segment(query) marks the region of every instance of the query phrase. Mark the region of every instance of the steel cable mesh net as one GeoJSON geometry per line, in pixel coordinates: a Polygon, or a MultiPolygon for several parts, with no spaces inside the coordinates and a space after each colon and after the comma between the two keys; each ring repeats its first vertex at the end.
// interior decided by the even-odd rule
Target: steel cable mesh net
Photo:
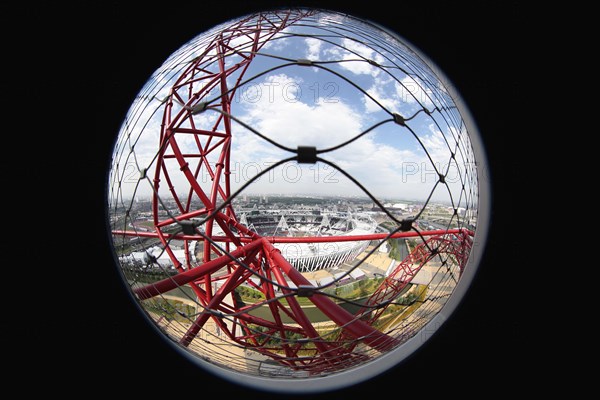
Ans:
{"type": "Polygon", "coordinates": [[[171,341],[194,356],[231,372],[284,379],[325,376],[353,369],[398,348],[424,330],[449,300],[469,262],[478,215],[479,182],[475,156],[465,122],[447,87],[422,58],[396,38],[370,24],[345,15],[311,10],[263,12],[226,23],[196,37],[171,56],[150,78],[132,104],[116,140],[108,185],[108,205],[114,250],[122,275],[145,313],[171,341]]]}

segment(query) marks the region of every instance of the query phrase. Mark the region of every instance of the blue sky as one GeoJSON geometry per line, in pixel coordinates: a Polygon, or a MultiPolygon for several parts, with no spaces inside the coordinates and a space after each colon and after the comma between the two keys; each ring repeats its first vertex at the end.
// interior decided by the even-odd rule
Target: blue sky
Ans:
{"type": "MultiPolygon", "coordinates": [[[[338,145],[354,137],[375,124],[391,118],[389,112],[398,113],[407,118],[415,115],[407,124],[417,137],[409,129],[389,121],[348,145],[321,156],[345,169],[379,198],[423,200],[431,193],[438,180],[437,171],[447,173],[447,185],[437,185],[432,198],[437,201],[455,200],[455,205],[464,207],[467,201],[462,185],[476,180],[469,138],[457,110],[434,111],[434,107],[454,107],[445,87],[410,50],[399,43],[353,20],[340,21],[340,16],[329,17],[329,22],[318,15],[305,21],[306,26],[293,26],[280,33],[260,50],[243,77],[245,84],[239,87],[232,103],[232,115],[272,139],[288,147],[313,146],[322,149],[338,145]],[[286,66],[252,79],[264,71],[288,62],[268,56],[328,62],[320,65],[332,71],[310,66],[286,66]],[[348,81],[360,87],[387,110],[383,109],[348,81]],[[310,34],[316,37],[296,36],[310,34]]],[[[161,102],[189,62],[201,54],[213,33],[201,34],[181,48],[151,77],[133,105],[121,130],[114,157],[120,168],[113,168],[113,182],[120,181],[123,197],[149,195],[152,189],[146,181],[136,185],[139,170],[146,168],[153,173],[164,106],[161,102]]],[[[365,195],[356,186],[328,165],[303,165],[288,163],[267,174],[247,188],[246,194],[276,194],[365,195]]],[[[232,125],[231,183],[234,190],[259,171],[291,154],[272,145],[234,121],[232,125]]],[[[195,127],[211,129],[220,114],[210,109],[193,117],[195,127]]],[[[177,139],[180,146],[189,154],[199,150],[193,135],[180,135],[177,139]]],[[[189,186],[173,161],[171,178],[177,187],[186,190],[189,186]]],[[[242,52],[247,51],[247,37],[235,38],[230,44],[242,52]]],[[[226,66],[236,65],[242,58],[232,52],[226,59],[226,66]]],[[[203,64],[205,71],[217,71],[216,61],[203,64]]],[[[198,179],[207,191],[211,180],[205,175],[198,179]]],[[[228,87],[234,86],[239,70],[228,77],[228,87]]],[[[179,92],[184,101],[188,99],[188,85],[179,92]]],[[[204,96],[203,101],[218,97],[218,90],[204,96]]],[[[192,84],[193,91],[200,90],[201,83],[192,84]]],[[[182,109],[176,104],[174,110],[182,109]]]]}

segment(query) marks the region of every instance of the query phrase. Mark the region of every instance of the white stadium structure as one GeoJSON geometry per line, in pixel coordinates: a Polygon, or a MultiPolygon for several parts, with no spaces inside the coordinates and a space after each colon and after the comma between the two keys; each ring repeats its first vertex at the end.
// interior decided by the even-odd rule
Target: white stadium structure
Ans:
{"type": "MultiPolygon", "coordinates": [[[[241,214],[240,222],[264,237],[279,236],[299,237],[342,236],[371,234],[375,232],[377,224],[369,215],[361,213],[284,210],[262,210],[241,214]]],[[[343,263],[352,261],[368,247],[369,241],[352,241],[348,242],[306,243],[279,243],[274,246],[280,250],[283,256],[300,272],[310,272],[322,269],[331,269],[343,263]]]]}
{"type": "MultiPolygon", "coordinates": [[[[338,212],[323,212],[316,210],[253,210],[240,214],[240,222],[264,237],[308,237],[361,235],[374,233],[378,225],[368,214],[362,213],[338,212]]],[[[369,241],[346,241],[342,242],[310,243],[276,243],[275,247],[280,250],[283,256],[300,272],[311,272],[324,269],[332,269],[344,263],[353,261],[369,245],[369,241]]],[[[172,261],[159,245],[157,245],[119,257],[123,265],[151,266],[167,269],[174,269],[172,261]]],[[[177,249],[177,243],[171,243],[172,250],[177,259],[183,263],[185,259],[185,252],[184,248],[177,249]]],[[[203,261],[196,258],[197,250],[196,246],[201,242],[195,242],[195,246],[190,246],[190,250],[193,260],[199,264],[203,261]]],[[[214,225],[213,232],[216,236],[221,235],[219,227],[214,225]]]]}

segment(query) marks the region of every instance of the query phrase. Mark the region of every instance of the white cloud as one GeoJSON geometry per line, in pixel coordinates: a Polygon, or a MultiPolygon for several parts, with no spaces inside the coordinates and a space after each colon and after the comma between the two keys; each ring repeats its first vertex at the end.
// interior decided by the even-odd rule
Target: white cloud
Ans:
{"type": "Polygon", "coordinates": [[[285,39],[290,30],[289,27],[285,29],[274,34],[271,39],[262,46],[261,50],[269,50],[269,52],[278,52],[282,50],[288,46],[289,41],[285,39]]]}
{"type": "Polygon", "coordinates": [[[353,40],[346,38],[344,38],[341,43],[346,50],[342,51],[342,60],[346,60],[338,64],[343,68],[357,75],[369,75],[375,77],[382,71],[379,67],[369,64],[366,60],[371,60],[381,65],[385,60],[379,53],[377,53],[371,48],[353,40]],[[361,59],[364,57],[365,60],[361,59]]]}
{"type": "Polygon", "coordinates": [[[454,138],[458,137],[462,135],[466,135],[466,131],[459,133],[457,129],[453,127],[446,127],[444,134],[435,124],[430,124],[428,127],[429,134],[422,135],[420,139],[428,154],[431,159],[423,157],[423,165],[421,174],[426,182],[436,182],[439,178],[437,172],[445,176],[445,183],[440,185],[436,192],[443,198],[447,198],[450,191],[455,202],[459,199],[465,172],[473,168],[471,161],[465,159],[457,152],[453,160],[452,153],[456,151],[456,142],[454,138]],[[432,161],[436,168],[434,169],[432,165],[432,161]]]}
{"type": "Polygon", "coordinates": [[[265,135],[289,147],[295,148],[300,145],[322,147],[333,146],[350,138],[361,131],[361,120],[358,114],[348,105],[340,101],[334,102],[318,102],[313,106],[303,102],[300,84],[301,80],[282,74],[265,78],[262,85],[268,85],[270,90],[268,94],[263,90],[262,95],[258,100],[252,103],[241,104],[244,120],[265,135]]]}
{"type": "Polygon", "coordinates": [[[431,99],[433,95],[432,91],[424,85],[424,83],[409,76],[405,76],[400,82],[400,84],[396,83],[395,87],[397,96],[401,99],[402,102],[411,103],[419,103],[425,107],[429,108],[433,105],[431,99]]]}
{"type": "MultiPolygon", "coordinates": [[[[391,112],[397,112],[406,116],[416,111],[415,107],[419,104],[429,109],[434,105],[430,99],[433,92],[414,79],[408,76],[400,79],[400,83],[390,78],[380,75],[374,77],[371,85],[366,91],[370,96],[391,112]]],[[[371,113],[380,111],[381,107],[375,103],[372,99],[364,94],[363,101],[366,112],[371,113]]]]}
{"type": "MultiPolygon", "coordinates": [[[[443,134],[434,124],[430,124],[428,128],[431,134],[425,135],[420,138],[423,144],[430,156],[436,164],[442,165],[446,165],[450,162],[451,153],[443,134]]],[[[452,139],[448,141],[451,143],[452,139]]]]}
{"type": "Polygon", "coordinates": [[[305,42],[307,46],[306,58],[313,61],[318,60],[319,60],[320,56],[320,53],[322,42],[321,40],[313,38],[306,38],[305,42]]]}
{"type": "Polygon", "coordinates": [[[323,50],[324,55],[327,55],[326,59],[327,61],[331,61],[338,60],[342,58],[342,50],[338,47],[330,46],[326,46],[323,50]]]}
{"type": "MultiPolygon", "coordinates": [[[[390,89],[395,87],[394,82],[390,79],[384,79],[381,77],[375,77],[372,86],[366,90],[369,95],[384,107],[391,112],[399,112],[400,105],[399,100],[394,92],[390,93],[390,89]]],[[[371,113],[381,111],[381,107],[370,98],[364,94],[363,101],[367,113],[371,113]]]]}
{"type": "MultiPolygon", "coordinates": [[[[245,122],[272,140],[294,149],[298,146],[313,146],[322,149],[340,144],[358,135],[365,127],[363,115],[344,102],[307,104],[300,101],[285,101],[282,91],[275,91],[273,99],[263,96],[258,102],[242,104],[236,114],[245,122]]],[[[372,132],[333,152],[324,153],[322,157],[337,164],[357,179],[373,193],[388,195],[404,195],[408,197],[423,197],[434,184],[423,186],[421,174],[404,175],[403,166],[408,163],[419,166],[427,161],[423,153],[407,148],[401,148],[378,141],[376,132],[372,132]]],[[[277,193],[296,192],[331,194],[363,194],[356,186],[329,166],[299,165],[282,166],[252,185],[252,192],[277,193]],[[315,178],[316,170],[322,173],[315,178]]],[[[240,177],[249,178],[271,163],[293,155],[272,145],[234,123],[234,143],[232,151],[235,156],[237,176],[233,178],[233,184],[241,185],[240,177]]],[[[295,78],[282,74],[264,79],[271,84],[278,84],[278,89],[295,82],[295,78]]],[[[440,143],[432,133],[431,144],[437,149],[440,143]]],[[[390,123],[389,129],[403,129],[390,123]]]]}
{"type": "Polygon", "coordinates": [[[323,26],[334,25],[343,25],[348,19],[345,15],[341,14],[329,13],[321,13],[318,15],[318,19],[319,25],[323,26]]]}

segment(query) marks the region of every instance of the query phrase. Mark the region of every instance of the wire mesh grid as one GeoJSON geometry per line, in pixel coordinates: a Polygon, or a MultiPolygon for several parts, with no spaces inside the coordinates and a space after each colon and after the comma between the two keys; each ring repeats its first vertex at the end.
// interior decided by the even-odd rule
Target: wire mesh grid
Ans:
{"type": "Polygon", "coordinates": [[[123,276],[144,311],[169,338],[190,353],[214,365],[245,374],[281,378],[323,376],[349,370],[403,345],[426,327],[451,296],[468,261],[477,224],[479,188],[477,163],[463,117],[448,89],[424,59],[396,38],[368,23],[340,14],[310,10],[282,10],[252,15],[222,24],[190,41],[168,59],[148,81],[131,106],[115,144],[108,186],[108,206],[115,253],[123,276]],[[389,199],[413,199],[393,204],[389,199]]]}

